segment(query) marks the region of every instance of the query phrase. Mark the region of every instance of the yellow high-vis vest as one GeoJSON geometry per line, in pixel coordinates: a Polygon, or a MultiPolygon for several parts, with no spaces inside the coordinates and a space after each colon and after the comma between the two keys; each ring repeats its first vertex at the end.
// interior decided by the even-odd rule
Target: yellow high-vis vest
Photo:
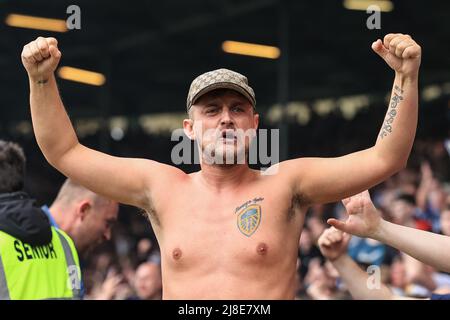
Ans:
{"type": "Polygon", "coordinates": [[[79,299],[81,290],[81,274],[78,256],[74,245],[72,239],[65,234],[62,230],[51,227],[52,231],[52,240],[49,244],[41,246],[32,246],[4,232],[0,231],[0,300],[25,300],[48,299],[79,299]]]}

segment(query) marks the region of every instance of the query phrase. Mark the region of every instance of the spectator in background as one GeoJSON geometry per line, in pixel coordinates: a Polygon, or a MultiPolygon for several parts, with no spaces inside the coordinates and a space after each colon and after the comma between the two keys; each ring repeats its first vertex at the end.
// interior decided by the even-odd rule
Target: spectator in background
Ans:
{"type": "Polygon", "coordinates": [[[162,286],[161,269],[160,264],[156,263],[148,262],[143,263],[137,268],[135,276],[134,285],[137,296],[136,298],[140,300],[161,300],[162,296],[162,286]]]}
{"type": "Polygon", "coordinates": [[[418,222],[415,218],[419,213],[421,209],[417,209],[414,195],[404,193],[400,193],[395,196],[389,209],[391,216],[393,224],[394,223],[410,227],[413,227],[428,231],[431,231],[431,225],[425,221],[419,220],[418,222]]]}
{"type": "Polygon", "coordinates": [[[440,219],[440,214],[443,210],[445,208],[447,195],[440,181],[435,177],[429,163],[425,162],[421,166],[421,181],[416,196],[417,204],[421,211],[419,218],[429,222],[431,226],[431,231],[436,232],[440,231],[439,221],[440,219]]]}
{"type": "Polygon", "coordinates": [[[104,241],[111,239],[111,229],[117,219],[118,211],[118,203],[103,197],[90,191],[72,180],[66,179],[53,203],[50,207],[44,206],[43,209],[51,221],[52,225],[66,232],[73,240],[80,256],[86,255],[92,249],[104,241]]]}
{"type": "Polygon", "coordinates": [[[121,285],[126,285],[123,280],[123,275],[113,268],[111,268],[108,272],[105,279],[101,284],[94,287],[88,298],[92,300],[114,300],[118,299],[117,294],[118,296],[119,289],[121,285]]]}
{"type": "Polygon", "coordinates": [[[322,256],[319,249],[316,245],[316,241],[313,240],[311,233],[308,228],[305,228],[299,241],[299,261],[298,270],[300,279],[303,279],[306,275],[308,271],[309,265],[312,260],[317,258],[322,261],[322,256]]]}
{"type": "Polygon", "coordinates": [[[338,280],[339,274],[332,264],[327,261],[323,266],[318,258],[311,261],[307,276],[305,278],[306,293],[312,300],[341,300],[350,298],[346,292],[340,288],[338,280]]]}
{"type": "Polygon", "coordinates": [[[159,250],[150,239],[146,238],[143,238],[138,241],[137,246],[137,256],[139,263],[146,262],[151,262],[156,264],[160,264],[161,262],[160,254],[159,250]]]}
{"type": "Polygon", "coordinates": [[[0,140],[0,300],[76,299],[81,298],[79,264],[78,255],[72,240],[62,231],[50,225],[49,221],[44,212],[36,205],[34,200],[24,191],[25,165],[26,160],[22,148],[14,143],[0,140]]]}
{"type": "MultiPolygon", "coordinates": [[[[333,219],[328,219],[330,224],[345,232],[350,232],[365,237],[365,236],[373,238],[393,246],[411,256],[440,270],[450,272],[450,238],[445,236],[440,235],[390,223],[382,219],[370,199],[369,192],[365,192],[343,200],[350,217],[344,222],[333,219]]],[[[429,277],[430,273],[427,268],[427,273],[420,274],[429,278],[434,282],[433,276],[429,277]]],[[[403,259],[409,258],[406,254],[403,259]]],[[[431,291],[435,288],[427,288],[431,291]]],[[[324,243],[325,247],[328,244],[324,243]]]]}
{"type": "MultiPolygon", "coordinates": [[[[413,298],[399,296],[395,294],[384,284],[379,281],[379,279],[370,279],[368,274],[359,268],[357,264],[346,254],[348,243],[350,239],[350,235],[333,227],[326,230],[319,239],[319,246],[322,253],[333,265],[337,270],[343,281],[348,288],[352,296],[356,299],[381,299],[385,300],[406,299],[415,299],[413,298]],[[374,286],[368,286],[369,280],[374,280],[374,286]]],[[[438,295],[440,294],[432,294],[430,299],[450,299],[450,294],[438,295]]]]}
{"type": "Polygon", "coordinates": [[[114,266],[110,266],[105,279],[101,284],[94,287],[89,297],[90,299],[101,300],[162,300],[162,285],[161,268],[159,263],[145,262],[140,264],[134,273],[132,282],[130,281],[123,276],[123,272],[120,272],[118,268],[114,266]]]}
{"type": "Polygon", "coordinates": [[[448,237],[391,223],[383,220],[371,201],[368,191],[362,193],[357,195],[343,200],[349,215],[348,219],[344,222],[336,219],[329,219],[328,223],[340,230],[360,236],[373,238],[388,244],[440,270],[450,272],[450,237],[448,237]]]}
{"type": "MultiPolygon", "coordinates": [[[[70,179],[66,179],[59,191],[57,196],[50,208],[43,206],[42,209],[48,217],[52,226],[65,232],[70,236],[74,243],[81,261],[79,262],[83,267],[83,259],[88,253],[91,250],[103,242],[111,238],[111,229],[117,219],[118,211],[118,202],[107,199],[87,189],[70,179]]],[[[84,281],[81,281],[81,296],[85,297],[84,281]]]]}
{"type": "Polygon", "coordinates": [[[405,267],[401,257],[397,257],[393,262],[390,267],[388,280],[389,286],[393,293],[398,296],[407,296],[407,292],[406,294],[408,284],[405,267]]]}

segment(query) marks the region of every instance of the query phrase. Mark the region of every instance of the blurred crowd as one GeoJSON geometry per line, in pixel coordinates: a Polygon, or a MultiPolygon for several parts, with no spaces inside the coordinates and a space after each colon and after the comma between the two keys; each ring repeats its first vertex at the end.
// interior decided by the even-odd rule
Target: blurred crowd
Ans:
{"type": "Polygon", "coordinates": [[[119,221],[113,229],[112,241],[105,242],[81,259],[81,264],[86,294],[85,299],[106,300],[160,300],[162,296],[161,262],[159,249],[156,240],[151,232],[151,225],[145,216],[136,212],[128,216],[128,221],[119,221]]]}

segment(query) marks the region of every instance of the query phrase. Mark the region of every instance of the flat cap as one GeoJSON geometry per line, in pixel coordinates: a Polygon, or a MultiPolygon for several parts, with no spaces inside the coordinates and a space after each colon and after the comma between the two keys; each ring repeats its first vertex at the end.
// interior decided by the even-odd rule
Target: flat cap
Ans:
{"type": "Polygon", "coordinates": [[[188,93],[187,102],[187,112],[199,97],[213,90],[220,89],[229,89],[237,91],[246,97],[255,108],[256,102],[254,90],[249,86],[247,77],[237,72],[222,68],[216,70],[210,71],[202,74],[193,80],[188,93]]]}

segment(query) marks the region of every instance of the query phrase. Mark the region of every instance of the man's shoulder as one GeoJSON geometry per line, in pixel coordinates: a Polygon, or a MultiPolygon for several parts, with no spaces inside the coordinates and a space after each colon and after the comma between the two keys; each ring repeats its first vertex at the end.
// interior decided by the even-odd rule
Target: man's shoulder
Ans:
{"type": "Polygon", "coordinates": [[[189,176],[183,170],[173,165],[163,163],[152,160],[146,159],[141,159],[143,160],[142,165],[143,163],[144,168],[151,169],[153,170],[150,171],[152,174],[156,174],[162,178],[169,179],[172,181],[175,179],[181,179],[186,178],[189,176]]]}
{"type": "Polygon", "coordinates": [[[284,177],[290,177],[294,174],[297,176],[304,171],[310,170],[312,162],[314,161],[313,158],[297,158],[293,159],[289,159],[275,164],[261,171],[263,176],[284,177]]]}

